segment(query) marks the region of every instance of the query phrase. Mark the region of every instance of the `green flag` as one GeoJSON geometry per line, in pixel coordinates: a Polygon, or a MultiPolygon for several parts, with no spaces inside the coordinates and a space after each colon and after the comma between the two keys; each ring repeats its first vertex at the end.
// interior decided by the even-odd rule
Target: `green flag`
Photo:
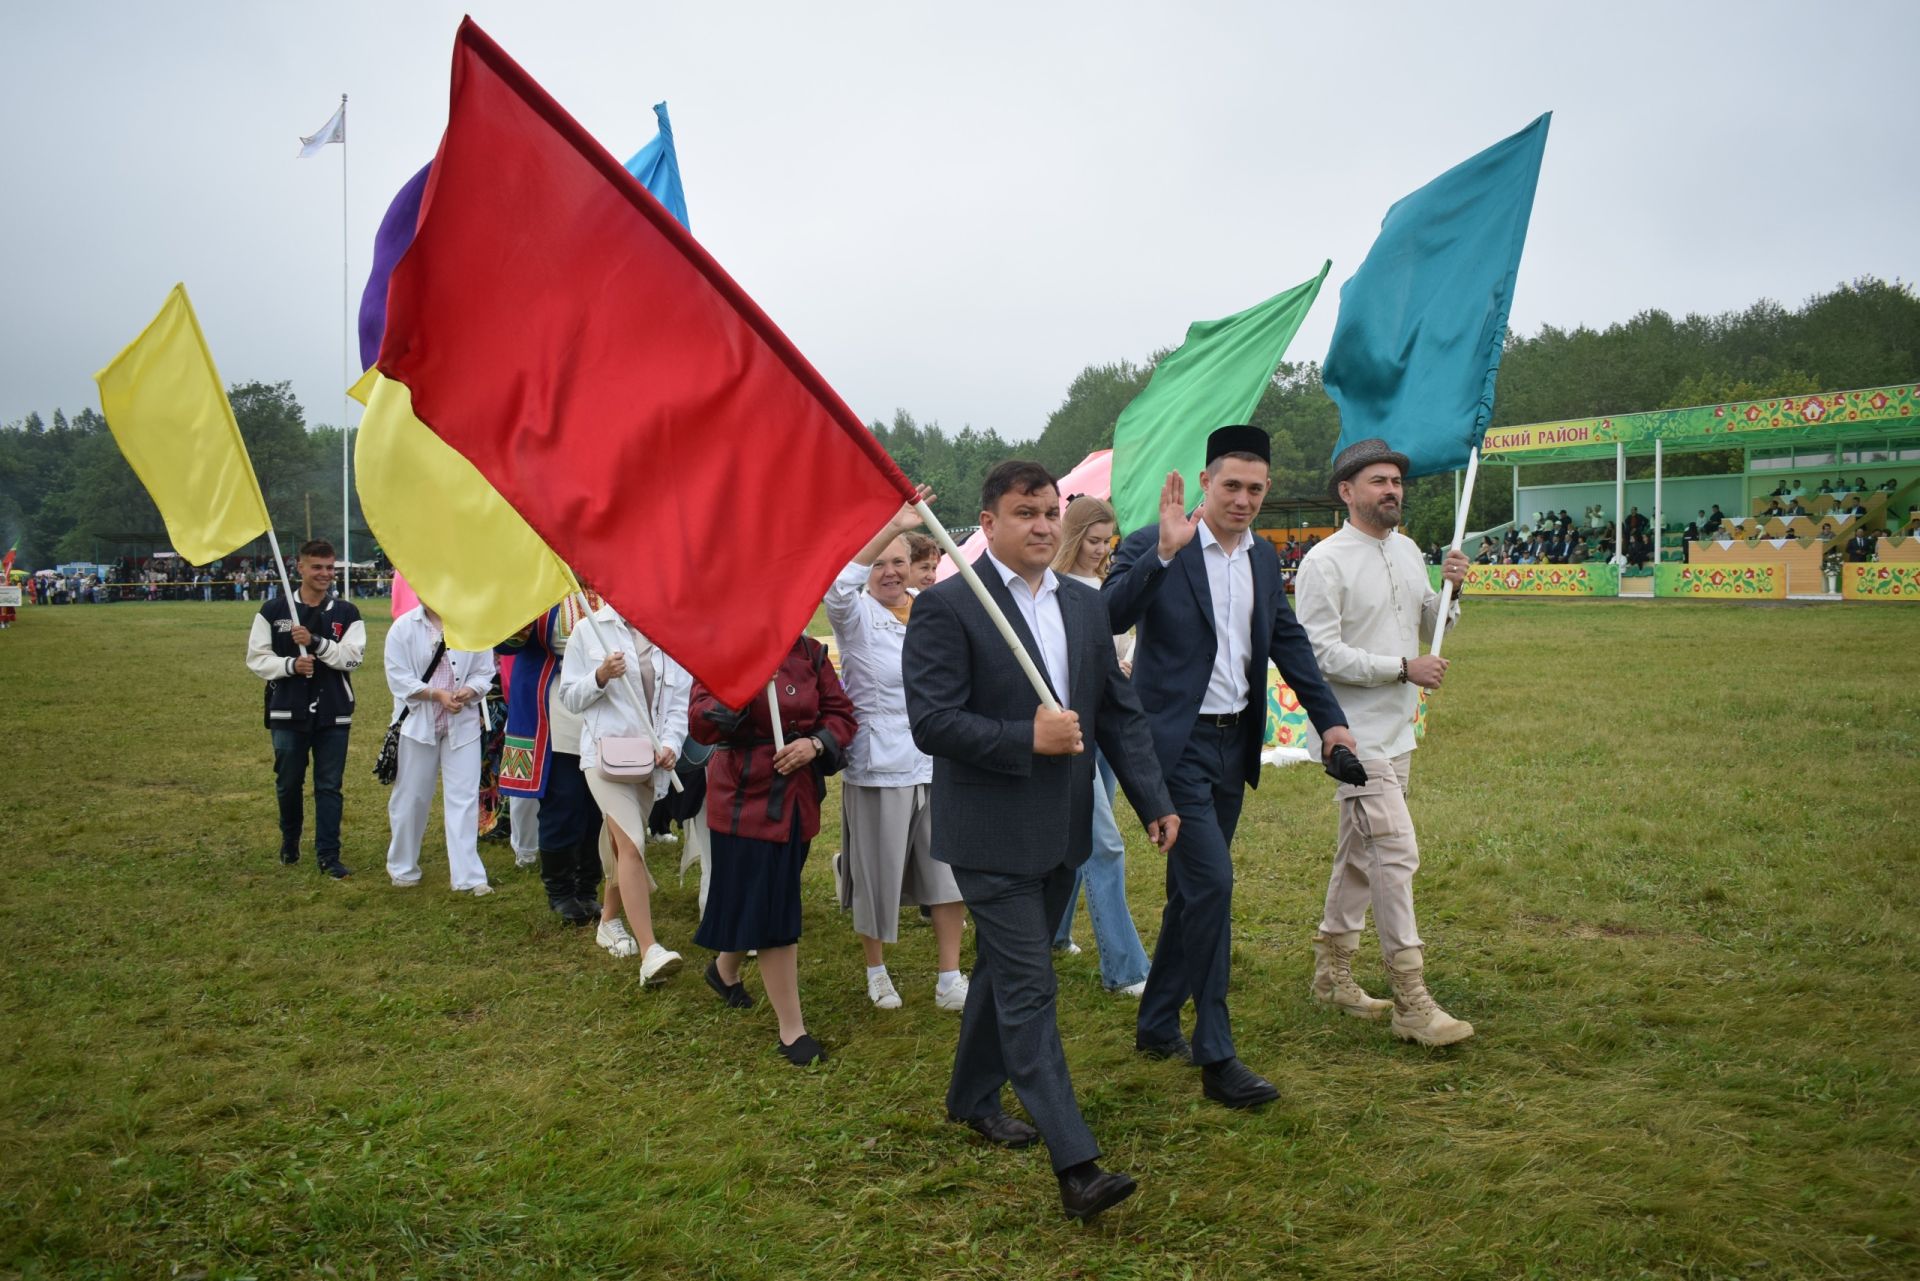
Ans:
{"type": "Polygon", "coordinates": [[[1120,415],[1114,433],[1112,498],[1122,535],[1158,520],[1161,488],[1169,471],[1179,470],[1187,480],[1187,493],[1197,495],[1206,439],[1216,427],[1248,421],[1330,270],[1330,260],[1313,279],[1233,316],[1191,324],[1184,343],[1158,364],[1148,384],[1120,415]]]}

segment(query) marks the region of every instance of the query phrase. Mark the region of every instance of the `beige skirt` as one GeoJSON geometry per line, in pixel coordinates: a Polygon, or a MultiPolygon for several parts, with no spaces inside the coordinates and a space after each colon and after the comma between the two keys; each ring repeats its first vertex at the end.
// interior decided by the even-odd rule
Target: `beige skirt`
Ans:
{"type": "MultiPolygon", "coordinates": [[[[631,840],[645,865],[645,849],[653,797],[653,784],[651,778],[634,783],[616,782],[602,777],[596,768],[583,768],[590,793],[600,808],[603,818],[598,845],[603,872],[610,881],[616,876],[616,850],[609,824],[614,825],[631,840]]],[[[648,868],[650,889],[658,887],[648,868]]]]}

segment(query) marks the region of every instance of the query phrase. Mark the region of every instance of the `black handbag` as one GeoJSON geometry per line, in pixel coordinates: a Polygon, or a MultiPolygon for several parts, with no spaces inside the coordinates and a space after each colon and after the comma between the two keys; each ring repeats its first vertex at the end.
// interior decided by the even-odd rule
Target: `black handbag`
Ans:
{"type": "MultiPolygon", "coordinates": [[[[398,744],[401,728],[411,710],[411,706],[403,706],[400,715],[390,724],[372,771],[375,778],[381,785],[391,786],[397,777],[398,757],[398,744]]],[[[430,678],[446,649],[444,638],[437,644],[426,670],[420,678],[423,683],[430,678]]]]}

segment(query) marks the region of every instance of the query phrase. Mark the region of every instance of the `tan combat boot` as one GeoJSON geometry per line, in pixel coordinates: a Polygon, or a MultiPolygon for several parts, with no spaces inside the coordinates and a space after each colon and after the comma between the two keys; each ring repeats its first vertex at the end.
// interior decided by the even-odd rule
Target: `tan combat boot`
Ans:
{"type": "Polygon", "coordinates": [[[1473,1036],[1472,1024],[1454,1018],[1436,1004],[1424,985],[1422,949],[1409,947],[1387,959],[1387,969],[1394,995],[1391,1029],[1396,1037],[1429,1046],[1447,1046],[1473,1036]]]}
{"type": "Polygon", "coordinates": [[[1358,949],[1359,939],[1358,931],[1334,935],[1319,933],[1314,938],[1315,967],[1310,991],[1315,1001],[1363,1019],[1376,1019],[1392,1007],[1393,1002],[1369,996],[1352,978],[1351,966],[1358,949]]]}

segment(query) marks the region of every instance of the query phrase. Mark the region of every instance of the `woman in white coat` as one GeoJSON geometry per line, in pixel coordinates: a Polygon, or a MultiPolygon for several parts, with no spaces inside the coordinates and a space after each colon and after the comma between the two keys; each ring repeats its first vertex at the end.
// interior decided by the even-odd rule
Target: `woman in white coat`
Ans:
{"type": "Polygon", "coordinates": [[[492,652],[452,651],[443,647],[443,627],[437,614],[422,604],[396,618],[384,642],[384,668],[394,702],[393,719],[400,722],[397,771],[389,799],[390,840],[386,866],[394,887],[411,887],[421,883],[420,853],[436,779],[441,785],[445,832],[452,889],[478,896],[492,893],[477,847],[481,769],[481,704],[495,677],[495,661],[492,652]]]}
{"type": "Polygon", "coordinates": [[[901,657],[912,600],[907,588],[912,556],[905,532],[922,522],[912,506],[904,506],[837,577],[824,601],[835,639],[839,669],[858,722],[844,774],[842,792],[842,853],[835,862],[842,907],[849,908],[864,950],[868,997],[879,1009],[898,1009],[902,1002],[884,962],[884,945],[896,942],[901,905],[927,906],[935,935],[938,970],[934,998],[939,1009],[964,1011],[969,983],[958,967],[965,907],[950,868],[932,858],[929,798],[933,762],[913,744],[905,703],[901,657]]]}
{"type": "Polygon", "coordinates": [[[657,942],[649,909],[652,881],[643,856],[649,813],[655,800],[666,792],[686,736],[691,676],[631,626],[605,602],[569,637],[560,677],[559,696],[564,706],[581,717],[580,766],[603,815],[602,852],[608,883],[600,930],[601,944],[617,954],[640,953],[642,985],[661,983],[681,966],[682,956],[657,942]],[[614,777],[601,767],[601,740],[650,738],[653,745],[654,772],[642,779],[614,777]],[[618,921],[623,906],[631,933],[618,921]]]}

